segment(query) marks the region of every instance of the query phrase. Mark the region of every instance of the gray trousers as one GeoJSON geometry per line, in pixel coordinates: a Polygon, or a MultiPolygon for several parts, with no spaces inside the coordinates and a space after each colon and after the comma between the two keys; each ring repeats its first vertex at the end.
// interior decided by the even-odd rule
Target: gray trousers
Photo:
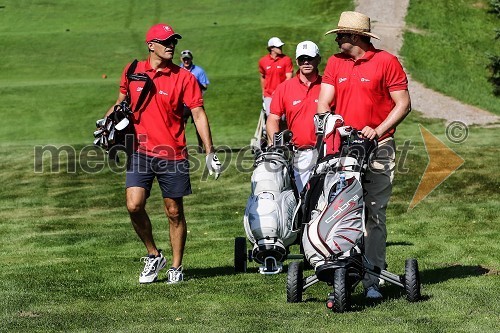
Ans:
{"type": "MultiPolygon", "coordinates": [[[[393,137],[381,141],[371,160],[367,171],[365,174],[365,181],[363,185],[365,192],[365,213],[366,235],[364,239],[365,250],[365,254],[368,260],[374,265],[384,269],[386,262],[386,240],[387,236],[386,221],[386,211],[389,200],[392,193],[392,182],[394,177],[395,163],[395,145],[393,137]]],[[[378,286],[379,282],[377,277],[366,274],[362,283],[365,288],[374,285],[378,286]]]]}

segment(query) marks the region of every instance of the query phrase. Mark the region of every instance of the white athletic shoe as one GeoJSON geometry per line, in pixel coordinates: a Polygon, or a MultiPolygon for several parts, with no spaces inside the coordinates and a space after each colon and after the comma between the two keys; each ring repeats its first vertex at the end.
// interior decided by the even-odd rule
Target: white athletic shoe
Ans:
{"type": "Polygon", "coordinates": [[[150,255],[140,259],[145,262],[144,270],[140,273],[139,281],[141,284],[145,284],[154,282],[157,278],[159,271],[165,267],[167,262],[160,249],[157,257],[150,255]]]}
{"type": "Polygon", "coordinates": [[[167,272],[167,284],[175,284],[183,281],[183,278],[182,265],[177,268],[173,267],[171,267],[167,272]]]}
{"type": "Polygon", "coordinates": [[[380,292],[376,286],[371,286],[366,289],[365,294],[366,298],[371,299],[379,299],[383,298],[383,296],[380,292]]]}

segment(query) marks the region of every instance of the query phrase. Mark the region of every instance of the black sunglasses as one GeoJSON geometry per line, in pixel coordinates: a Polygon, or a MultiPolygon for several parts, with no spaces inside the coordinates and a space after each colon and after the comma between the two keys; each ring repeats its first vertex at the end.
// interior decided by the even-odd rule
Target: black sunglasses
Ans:
{"type": "Polygon", "coordinates": [[[353,35],[346,33],[338,33],[336,39],[340,40],[344,38],[349,38],[353,35]]]}
{"type": "Polygon", "coordinates": [[[176,38],[169,38],[165,40],[154,40],[152,41],[162,45],[163,46],[177,45],[178,41],[176,38]]]}
{"type": "Polygon", "coordinates": [[[303,55],[301,56],[300,56],[296,59],[300,62],[304,62],[306,61],[310,62],[316,59],[316,57],[306,56],[308,55],[303,55]]]}

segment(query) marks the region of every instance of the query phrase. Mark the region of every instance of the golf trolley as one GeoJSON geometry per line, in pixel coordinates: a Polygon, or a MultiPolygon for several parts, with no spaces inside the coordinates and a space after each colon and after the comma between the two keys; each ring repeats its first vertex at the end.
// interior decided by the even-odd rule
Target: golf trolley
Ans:
{"type": "Polygon", "coordinates": [[[405,265],[405,274],[397,275],[370,263],[364,253],[363,237],[365,230],[365,208],[363,196],[362,179],[368,164],[368,159],[376,143],[361,137],[357,130],[344,126],[335,126],[334,131],[339,147],[337,154],[328,155],[318,162],[309,181],[304,200],[304,220],[302,243],[306,259],[316,271],[312,276],[303,277],[303,262],[291,262],[288,267],[287,282],[287,301],[292,303],[301,302],[303,293],[306,289],[319,282],[325,282],[333,288],[326,301],[327,308],[337,312],[343,312],[349,309],[351,294],[366,274],[368,274],[403,288],[409,301],[414,302],[420,299],[420,283],[417,259],[407,259],[405,265]]]}
{"type": "Polygon", "coordinates": [[[293,179],[292,161],[293,157],[291,140],[293,132],[286,130],[280,133],[275,134],[273,146],[256,150],[254,169],[251,179],[251,194],[247,202],[243,222],[247,238],[252,243],[252,249],[247,251],[247,241],[245,237],[235,237],[234,252],[234,266],[236,272],[246,272],[247,266],[247,261],[254,261],[261,264],[258,271],[262,274],[276,274],[282,271],[284,260],[293,258],[298,259],[304,257],[300,255],[291,255],[288,248],[299,239],[298,235],[300,231],[298,224],[297,212],[300,206],[297,201],[298,196],[293,179]]]}

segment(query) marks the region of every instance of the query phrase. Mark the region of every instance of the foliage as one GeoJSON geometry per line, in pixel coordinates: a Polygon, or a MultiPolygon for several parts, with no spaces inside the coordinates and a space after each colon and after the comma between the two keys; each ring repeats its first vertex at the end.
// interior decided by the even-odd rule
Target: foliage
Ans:
{"type": "MultiPolygon", "coordinates": [[[[469,128],[469,139],[458,145],[447,141],[444,124],[411,114],[397,129],[398,148],[409,144],[406,158],[399,160],[393,195],[388,210],[388,270],[402,275],[405,258],[418,257],[421,272],[424,300],[408,304],[400,288],[384,286],[385,299],[379,303],[366,302],[359,286],[353,295],[354,310],[338,316],[325,309],[324,302],[331,288],[321,283],[306,290],[303,303],[286,304],[285,275],[260,276],[254,262],[246,274],[233,273],[233,238],[244,235],[242,215],[250,189],[251,154],[244,149],[255,129],[261,104],[256,62],[265,51],[265,41],[274,34],[286,40],[285,53],[294,54],[294,44],[307,38],[318,42],[324,56],[337,51],[331,38],[322,34],[334,25],[340,12],[354,7],[349,1],[319,2],[213,0],[172,2],[97,0],[5,0],[0,8],[0,71],[0,110],[4,124],[0,129],[0,206],[0,331],[13,332],[265,332],[495,332],[499,322],[500,304],[498,279],[499,227],[498,128],[469,128]],[[95,122],[116,99],[120,71],[129,60],[146,56],[143,40],[145,28],[159,21],[169,21],[183,37],[179,47],[192,49],[196,62],[206,69],[212,83],[205,97],[216,145],[230,148],[220,155],[226,169],[218,181],[205,180],[203,156],[195,154],[191,157],[193,194],[185,199],[188,234],[185,261],[186,283],[166,286],[163,271],[157,284],[138,285],[144,247],[133,231],[124,205],[123,166],[112,163],[101,152],[90,149],[95,122]],[[429,160],[418,127],[422,125],[465,159],[464,164],[413,210],[407,209],[429,160]],[[51,157],[48,148],[60,149],[51,157]]],[[[148,205],[157,243],[170,259],[167,227],[158,186],[154,186],[148,205]]],[[[193,127],[188,124],[187,143],[196,143],[193,127]]],[[[421,58],[435,57],[421,50],[421,58]]]]}
{"type": "Polygon", "coordinates": [[[498,27],[498,17],[488,13],[486,2],[473,0],[438,0],[436,1],[411,1],[406,18],[407,29],[404,34],[404,43],[401,53],[405,67],[411,75],[413,79],[422,83],[426,86],[461,101],[500,115],[500,105],[498,97],[494,95],[489,81],[490,73],[487,68],[490,62],[486,54],[500,54],[500,43],[494,41],[494,32],[498,27]]]}

